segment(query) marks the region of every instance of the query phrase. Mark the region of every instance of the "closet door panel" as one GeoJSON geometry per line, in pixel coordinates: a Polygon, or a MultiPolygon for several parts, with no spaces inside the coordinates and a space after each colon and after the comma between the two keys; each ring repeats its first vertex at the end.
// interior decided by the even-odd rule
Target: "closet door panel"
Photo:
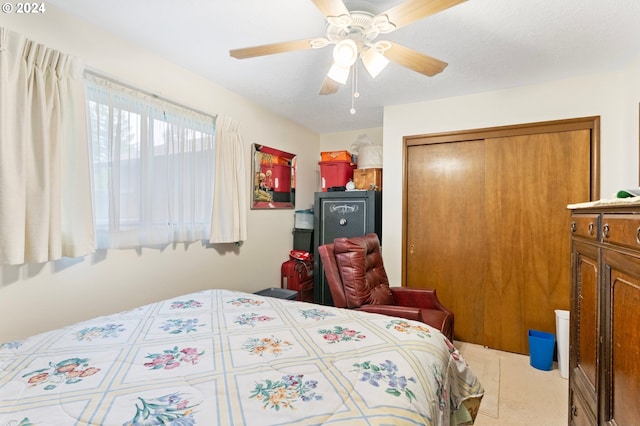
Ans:
{"type": "Polygon", "coordinates": [[[455,338],[463,341],[482,344],[484,308],[482,301],[485,269],[487,264],[484,207],[485,203],[484,180],[484,140],[455,143],[429,144],[409,147],[407,168],[409,205],[406,217],[407,236],[406,257],[406,285],[415,288],[436,288],[440,301],[455,313],[455,338]]]}
{"type": "Polygon", "coordinates": [[[571,131],[486,139],[485,206],[486,216],[488,264],[488,278],[485,284],[484,304],[489,306],[499,300],[501,308],[485,316],[485,345],[512,352],[528,353],[528,328],[555,333],[555,309],[569,309],[570,267],[570,240],[565,237],[570,225],[570,212],[565,208],[568,203],[589,198],[590,135],[588,130],[571,131]]]}

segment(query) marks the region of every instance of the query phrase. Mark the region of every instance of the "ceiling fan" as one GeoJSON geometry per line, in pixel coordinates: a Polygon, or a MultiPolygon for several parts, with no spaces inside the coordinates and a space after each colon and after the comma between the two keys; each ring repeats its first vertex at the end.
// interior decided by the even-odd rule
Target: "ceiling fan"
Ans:
{"type": "MultiPolygon", "coordinates": [[[[377,37],[454,6],[467,0],[407,0],[379,14],[363,11],[349,11],[342,0],[312,0],[315,5],[325,16],[327,20],[326,36],[322,37],[270,44],[231,50],[230,55],[235,58],[242,59],[301,50],[322,48],[334,44],[333,61],[318,94],[328,95],[336,92],[342,84],[347,82],[351,69],[355,68],[353,75],[354,87],[356,86],[357,67],[353,67],[359,57],[367,71],[374,79],[390,61],[427,76],[433,76],[443,71],[447,63],[396,43],[384,40],[376,41],[377,37]]],[[[353,98],[358,96],[357,89],[353,89],[353,98]]],[[[356,113],[352,103],[351,114],[356,113]]]]}

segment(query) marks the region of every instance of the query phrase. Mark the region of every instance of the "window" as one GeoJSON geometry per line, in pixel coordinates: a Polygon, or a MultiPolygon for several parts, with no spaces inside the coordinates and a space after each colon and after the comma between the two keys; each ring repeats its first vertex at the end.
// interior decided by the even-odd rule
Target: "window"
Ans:
{"type": "Polygon", "coordinates": [[[85,77],[92,170],[92,182],[97,248],[120,248],[196,241],[209,238],[212,211],[215,155],[215,118],[183,107],[88,73],[85,77]]]}

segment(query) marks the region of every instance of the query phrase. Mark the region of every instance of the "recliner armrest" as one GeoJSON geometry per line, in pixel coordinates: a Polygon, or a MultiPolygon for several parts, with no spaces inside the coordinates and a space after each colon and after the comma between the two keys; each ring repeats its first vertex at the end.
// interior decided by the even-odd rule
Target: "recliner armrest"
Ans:
{"type": "Polygon", "coordinates": [[[435,289],[418,289],[403,287],[390,287],[395,303],[398,305],[431,309],[438,309],[453,314],[445,306],[441,304],[437,296],[435,289]]]}
{"type": "Polygon", "coordinates": [[[372,313],[376,313],[385,315],[398,317],[411,320],[421,321],[422,317],[421,308],[392,305],[364,305],[356,310],[364,311],[372,313]]]}

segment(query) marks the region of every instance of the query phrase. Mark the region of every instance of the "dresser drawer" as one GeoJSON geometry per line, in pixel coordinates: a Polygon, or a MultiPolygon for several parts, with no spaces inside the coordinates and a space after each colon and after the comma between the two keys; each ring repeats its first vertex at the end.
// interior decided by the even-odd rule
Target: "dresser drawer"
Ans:
{"type": "Polygon", "coordinates": [[[605,214],[602,218],[602,224],[601,228],[603,241],[612,244],[633,248],[640,248],[640,215],[627,215],[623,214],[615,215],[609,215],[605,214]]]}
{"type": "Polygon", "coordinates": [[[574,214],[571,218],[571,231],[573,235],[591,239],[596,240],[598,236],[598,222],[599,214],[574,214]]]}

